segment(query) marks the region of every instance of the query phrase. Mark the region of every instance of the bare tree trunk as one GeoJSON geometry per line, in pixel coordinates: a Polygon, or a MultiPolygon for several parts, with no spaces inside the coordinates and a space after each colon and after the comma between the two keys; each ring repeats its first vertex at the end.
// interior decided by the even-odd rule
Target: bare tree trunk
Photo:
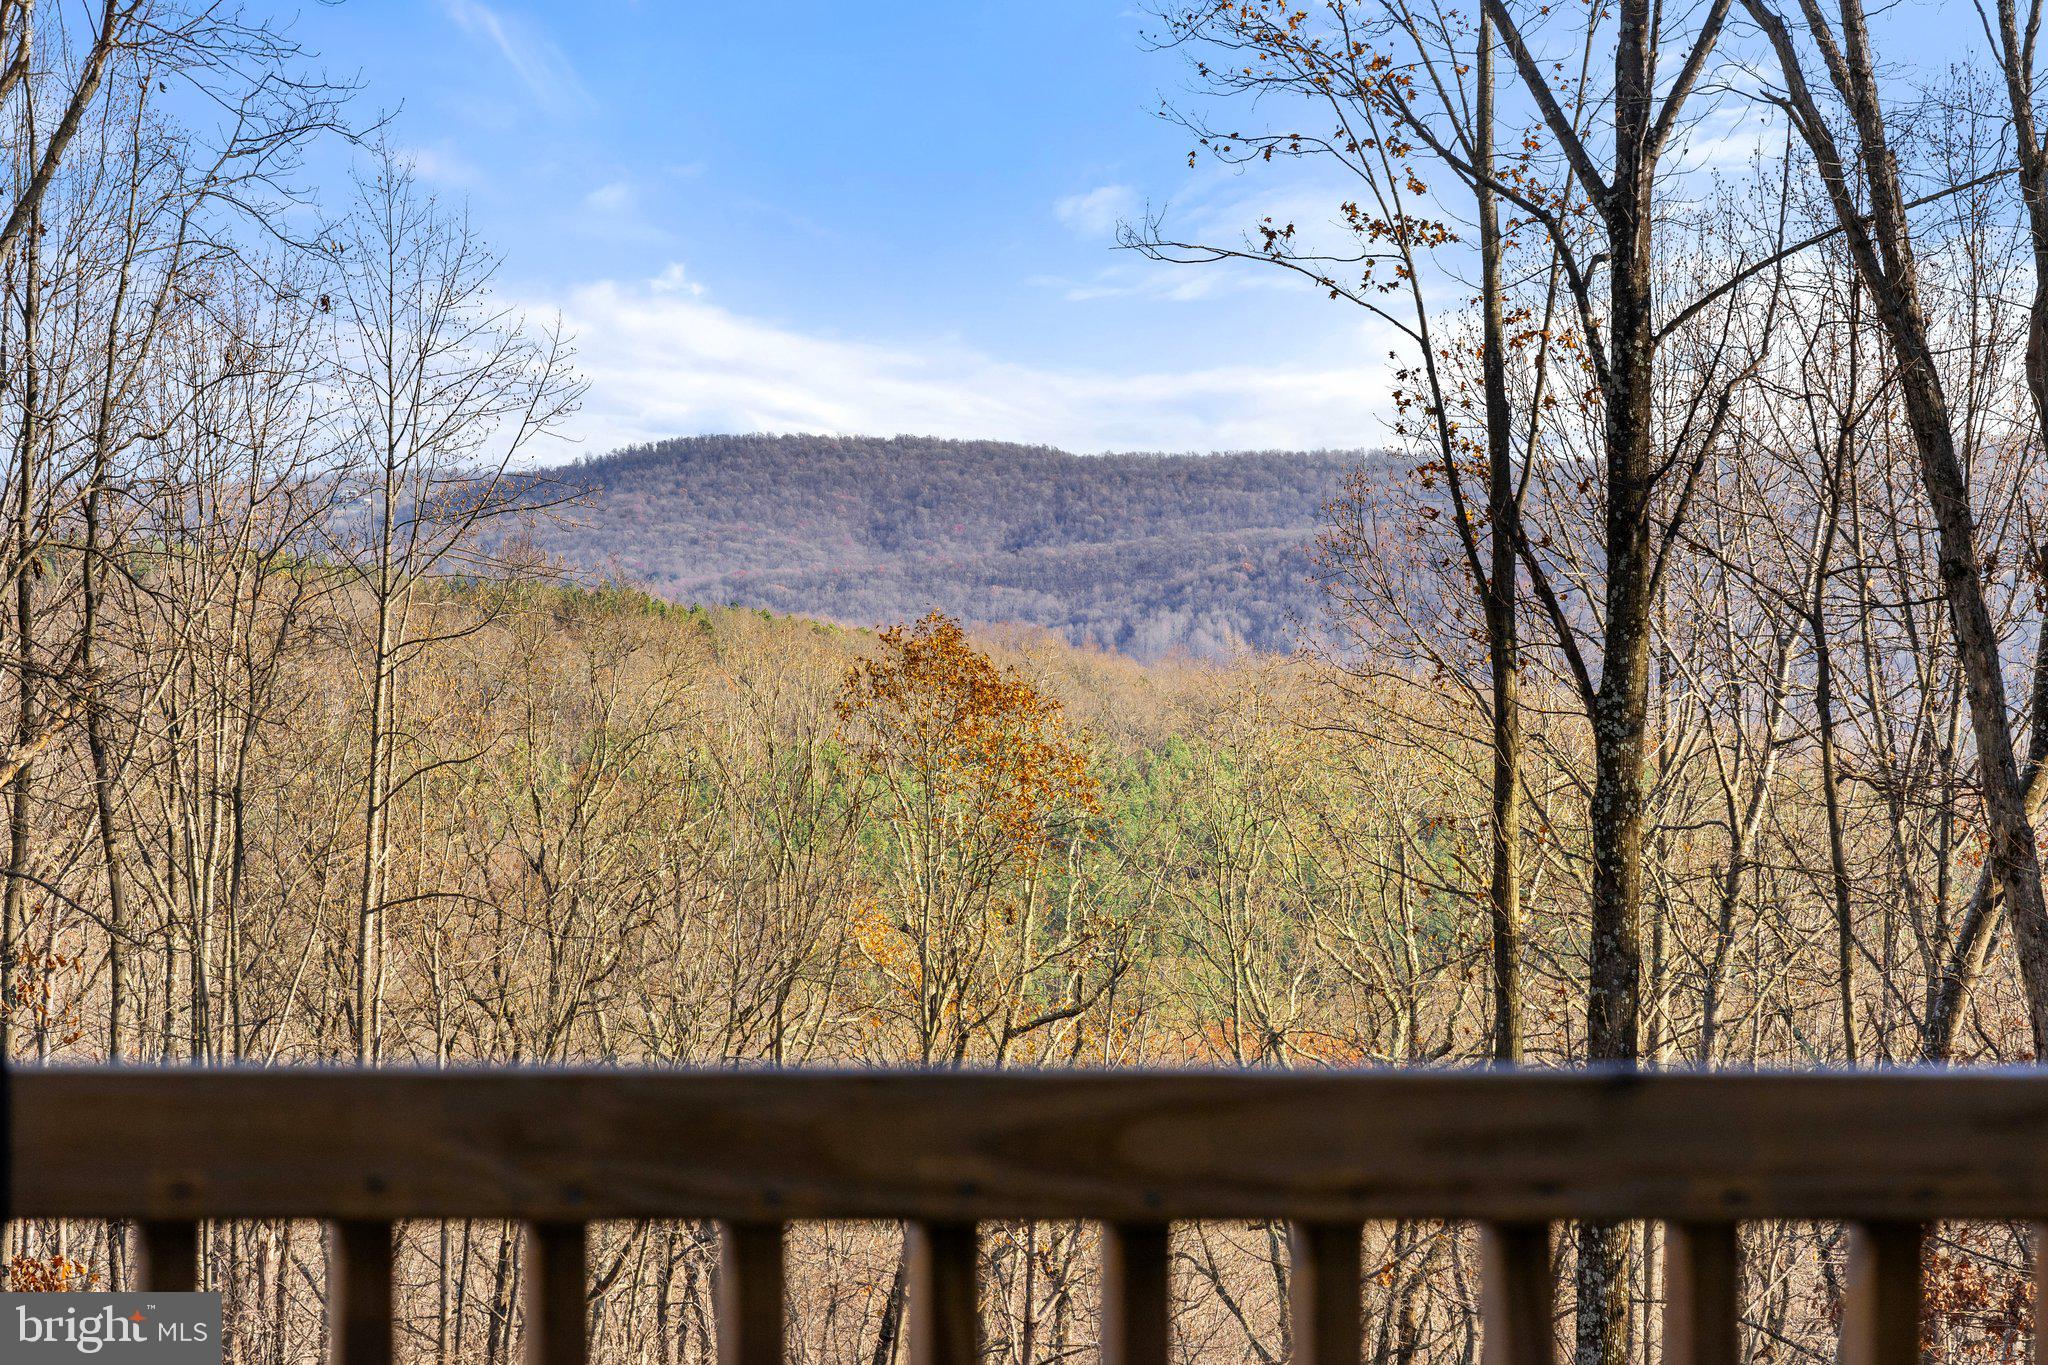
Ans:
{"type": "Polygon", "coordinates": [[[1475,132],[1479,173],[1475,188],[1480,242],[1483,365],[1488,451],[1487,485],[1490,549],[1484,608],[1492,691],[1493,840],[1490,886],[1493,986],[1493,1060],[1511,1065],[1523,1059],[1523,1032],[1519,977],[1521,922],[1521,765],[1520,668],[1517,601],[1520,502],[1514,478],[1512,417],[1506,387],[1506,344],[1501,273],[1502,246],[1494,188],[1494,37],[1491,19],[1482,8],[1478,31],[1475,132]]]}
{"type": "MultiPolygon", "coordinates": [[[[1652,529],[1663,466],[1656,445],[1653,392],[1659,336],[1653,308],[1653,195],[1660,152],[1718,39],[1729,5],[1714,0],[1658,109],[1656,7],[1648,0],[1621,0],[1614,53],[1612,159],[1604,176],[1574,121],[1552,96],[1551,74],[1529,48],[1504,0],[1485,0],[1484,6],[1601,223],[1607,254],[1608,293],[1599,379],[1605,418],[1605,604],[1599,683],[1588,699],[1596,768],[1591,810],[1592,874],[1587,993],[1588,1061],[1632,1068],[1640,1057],[1642,871],[1650,656],[1661,549],[1652,529]]],[[[1579,1229],[1575,1339],[1577,1365],[1624,1365],[1629,1351],[1630,1230],[1626,1225],[1586,1224],[1579,1229]]],[[[1577,271],[1573,284],[1590,342],[1596,340],[1592,302],[1577,271]]],[[[1670,511],[1674,530],[1685,506],[1681,498],[1670,511]]],[[[1553,234],[1561,251],[1571,250],[1564,236],[1553,234]]]]}
{"type": "MultiPolygon", "coordinates": [[[[1610,371],[1605,397],[1607,470],[1604,538],[1607,558],[1604,654],[1592,718],[1596,772],[1591,811],[1593,867],[1587,989],[1587,1060],[1633,1067],[1639,1058],[1646,739],[1654,601],[1654,552],[1651,529],[1656,476],[1652,403],[1655,345],[1651,285],[1648,137],[1652,57],[1647,6],[1624,5],[1616,54],[1616,162],[1610,202],[1603,206],[1611,245],[1608,348],[1610,371]]],[[[1578,1235],[1576,1354],[1578,1365],[1625,1365],[1629,1349],[1628,1291],[1632,1236],[1626,1224],[1583,1224],[1578,1235]]]]}
{"type": "Polygon", "coordinates": [[[356,982],[357,1062],[374,1065],[380,1057],[384,927],[385,871],[388,857],[389,755],[391,740],[389,721],[392,705],[392,680],[390,611],[388,601],[379,600],[377,612],[364,803],[364,844],[357,896],[357,978],[356,982]]]}
{"type": "Polygon", "coordinates": [[[9,842],[4,893],[0,891],[0,1064],[12,1057],[11,1017],[21,983],[17,979],[23,932],[26,877],[28,871],[33,765],[29,758],[36,740],[36,621],[34,597],[36,542],[34,520],[41,395],[38,356],[40,233],[30,230],[24,257],[20,350],[22,393],[13,523],[14,619],[16,688],[15,745],[22,758],[8,783],[9,842]]]}
{"type": "Polygon", "coordinates": [[[894,1365],[904,1314],[907,1290],[909,1251],[906,1231],[906,1243],[897,1256],[889,1291],[886,1298],[875,1344],[869,1359],[869,1365],[894,1365]]]}
{"type": "Polygon", "coordinates": [[[1840,464],[1829,471],[1827,507],[1808,609],[1808,620],[1815,653],[1814,695],[1821,765],[1821,781],[1829,844],[1831,889],[1836,925],[1836,958],[1839,1011],[1845,1059],[1853,1066],[1858,1056],[1855,1010],[1854,937],[1852,888],[1841,799],[1836,734],[1833,658],[1825,620],[1825,595],[1829,562],[1840,519],[1842,488],[1840,464]]]}
{"type": "MultiPolygon", "coordinates": [[[[1951,1061],[1956,1037],[1969,997],[1988,962],[2004,909],[2004,889],[1988,865],[1980,874],[1928,1006],[1922,1041],[1922,1056],[1929,1061],[1951,1061]]],[[[2048,616],[2038,622],[2030,690],[2030,739],[2025,768],[2027,810],[2037,817],[2048,802],[2048,694],[2048,616]]],[[[2048,542],[2037,548],[2037,575],[2048,574],[2048,542]]]]}

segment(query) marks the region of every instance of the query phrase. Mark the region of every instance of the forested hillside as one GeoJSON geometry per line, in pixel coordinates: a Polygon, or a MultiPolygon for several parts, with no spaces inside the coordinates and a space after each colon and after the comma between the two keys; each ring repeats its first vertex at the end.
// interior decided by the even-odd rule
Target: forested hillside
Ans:
{"type": "MultiPolygon", "coordinates": [[[[413,650],[387,719],[374,715],[375,595],[354,573],[249,555],[226,537],[144,561],[119,595],[122,685],[109,743],[126,758],[113,864],[77,853],[96,794],[84,731],[49,749],[32,814],[35,877],[12,1022],[25,1056],[197,1064],[314,1064],[358,1055],[418,1067],[511,1059],[656,1065],[1216,1065],[1280,1068],[1470,1061],[1488,1045],[1487,908],[1463,880],[1488,847],[1489,752],[1466,693],[1267,658],[1146,665],[1017,630],[962,633],[940,617],[879,633],[510,578],[418,584],[412,604],[437,637],[413,650]],[[361,796],[383,739],[399,775],[378,836],[391,851],[375,917],[361,916],[361,796]],[[211,636],[209,583],[258,603],[270,630],[211,636]],[[80,908],[127,889],[116,934],[80,908]]],[[[1815,755],[1789,751],[1754,853],[1770,877],[1727,895],[1719,838],[1662,850],[1664,953],[1647,963],[1659,1055],[1694,1064],[1791,1056],[1836,1041],[1815,755]]],[[[593,1232],[593,1263],[619,1267],[593,1305],[594,1358],[653,1365],[710,1361],[718,1242],[707,1223],[616,1222],[593,1232]]],[[[1529,729],[1548,820],[1528,901],[1529,1055],[1553,1066],[1584,1057],[1584,1021],[1561,1003],[1585,948],[1572,875],[1589,837],[1574,725],[1552,709],[1529,729]]],[[[502,1365],[520,1358],[505,1288],[519,1273],[518,1240],[501,1225],[418,1223],[404,1230],[398,1329],[413,1358],[502,1365]]],[[[887,1356],[901,1320],[901,1239],[893,1226],[800,1223],[790,1232],[791,1359],[831,1363],[887,1356]]],[[[1283,1253],[1263,1223],[1190,1227],[1172,1310],[1193,1362],[1284,1360],[1283,1253]]],[[[1077,1356],[1096,1334],[1097,1240],[1089,1224],[996,1228],[981,1264],[992,1341],[1039,1341],[1038,1363],[1077,1356]]],[[[322,1248],[309,1224],[221,1224],[206,1253],[242,1360],[318,1359],[322,1248]]],[[[1860,934],[1897,962],[1898,993],[1865,995],[1860,1019],[1890,1056],[1919,1048],[1914,1009],[1940,964],[1911,956],[1908,928],[1886,923],[1888,827],[1871,819],[1851,828],[1860,934]]],[[[1762,1320],[1817,1359],[1833,1341],[1809,1227],[1761,1228],[1752,1243],[1800,1276],[1762,1320]]],[[[13,1286],[39,1275],[129,1283],[119,1230],[98,1222],[55,1235],[24,1223],[13,1286]]],[[[1414,1275],[1367,1282],[1370,1319],[1432,1321],[1452,1362],[1475,1341],[1472,1298],[1414,1275]]],[[[1453,1224],[1375,1226],[1369,1256],[1432,1269],[1471,1261],[1470,1234],[1453,1224]]],[[[1663,775],[1659,807],[1671,824],[1711,829],[1721,799],[1705,740],[1663,775]]],[[[1971,1013],[1965,1055],[1998,1055],[2023,1038],[2011,971],[1994,962],[1971,1013]]],[[[43,598],[52,629],[79,630],[78,607],[43,598]]],[[[1974,1320],[1958,1309],[1938,1323],[1960,1341],[1974,1320]]]]}
{"type": "Polygon", "coordinates": [[[972,620],[1043,625],[1071,640],[1154,658],[1176,651],[1213,657],[1244,646],[1277,652],[1292,647],[1295,622],[1313,612],[1309,551],[1323,504],[1364,456],[1346,451],[1080,456],[1045,447],[918,438],[747,435],[682,438],[592,459],[552,473],[584,496],[579,506],[536,533],[544,550],[587,570],[619,573],[676,602],[752,606],[866,625],[910,619],[934,608],[972,620]]]}

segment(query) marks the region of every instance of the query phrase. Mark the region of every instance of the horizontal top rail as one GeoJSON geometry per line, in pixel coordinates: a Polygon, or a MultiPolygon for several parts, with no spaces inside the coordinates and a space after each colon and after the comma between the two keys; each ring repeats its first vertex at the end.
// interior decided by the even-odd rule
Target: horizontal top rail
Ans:
{"type": "Polygon", "coordinates": [[[1403,1217],[1520,1221],[1580,1218],[1923,1220],[1944,1217],[2048,1218],[2048,1071],[1798,1073],[1400,1072],[1019,1072],[211,1069],[13,1069],[8,1146],[15,1217],[430,1219],[482,1217],[554,1221],[662,1217],[768,1220],[885,1218],[925,1220],[1282,1218],[1317,1223],[1403,1217]]]}

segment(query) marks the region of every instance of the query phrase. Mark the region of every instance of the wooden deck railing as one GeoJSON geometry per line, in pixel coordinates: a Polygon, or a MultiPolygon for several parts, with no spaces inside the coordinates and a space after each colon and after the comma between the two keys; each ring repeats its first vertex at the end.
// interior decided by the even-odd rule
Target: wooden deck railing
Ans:
{"type": "Polygon", "coordinates": [[[11,1075],[8,1153],[12,1217],[139,1219],[148,1284],[165,1290],[193,1284],[199,1219],[322,1218],[335,1228],[334,1359],[358,1365],[390,1359],[392,1222],[402,1219],[513,1219],[528,1224],[534,1256],[528,1332],[537,1360],[560,1365],[585,1359],[585,1225],[594,1220],[669,1217],[721,1220],[724,1261],[717,1326],[725,1365],[762,1365],[782,1359],[782,1228],[799,1219],[904,1219],[911,1227],[910,1358],[923,1365],[978,1361],[975,1222],[990,1219],[1097,1220],[1103,1225],[1102,1325],[1104,1365],[1159,1365],[1169,1358],[1167,1227],[1173,1220],[1279,1218],[1291,1222],[1293,1359],[1301,1365],[1359,1361],[1361,1224],[1383,1218],[1473,1220],[1482,1228],[1484,1352],[1494,1365],[1530,1365],[1555,1359],[1551,1225],[1567,1219],[1662,1219],[1669,1229],[1663,1361],[1683,1365],[1737,1360],[1738,1221],[1764,1219],[1846,1220],[1853,1229],[1841,1358],[1852,1365],[1917,1363],[1921,1246],[1930,1219],[2048,1219],[2048,1072],[1703,1075],[1518,1073],[992,1073],[521,1071],[462,1072],[18,1070],[11,1075]]]}

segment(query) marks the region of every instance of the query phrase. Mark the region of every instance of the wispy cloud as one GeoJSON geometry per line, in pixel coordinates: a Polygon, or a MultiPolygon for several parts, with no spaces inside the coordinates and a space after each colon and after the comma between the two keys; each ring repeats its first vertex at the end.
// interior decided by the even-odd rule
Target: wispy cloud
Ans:
{"type": "Polygon", "coordinates": [[[1025,279],[1032,287],[1054,291],[1069,302],[1135,298],[1172,302],[1195,302],[1255,292],[1300,292],[1299,281],[1262,265],[1220,266],[1216,265],[1174,266],[1146,260],[1125,260],[1081,276],[1038,275],[1025,279]]]}
{"type": "Polygon", "coordinates": [[[752,430],[980,437],[1045,442],[1077,450],[1359,446],[1381,441],[1387,428],[1388,342],[1362,326],[1345,354],[1317,369],[1273,363],[1223,365],[1187,371],[1067,369],[1008,362],[947,339],[911,346],[812,334],[707,303],[677,264],[652,280],[591,282],[570,292],[563,310],[591,388],[574,432],[588,453],[679,434],[752,430]]]}
{"type": "Polygon", "coordinates": [[[442,0],[444,10],[465,33],[494,49],[533,96],[551,113],[562,115],[589,112],[596,102],[565,54],[553,42],[537,32],[524,19],[505,14],[481,0],[442,0]]]}
{"type": "Polygon", "coordinates": [[[637,211],[638,205],[637,193],[632,183],[622,180],[613,180],[586,194],[583,201],[585,207],[594,212],[606,214],[629,214],[637,211]]]}
{"type": "Polygon", "coordinates": [[[649,205],[640,185],[632,179],[618,178],[607,181],[584,195],[581,200],[583,215],[575,227],[578,232],[595,240],[613,244],[660,245],[670,242],[672,234],[649,205]]]}
{"type": "Polygon", "coordinates": [[[1128,185],[1110,184],[1061,198],[1055,202],[1053,210],[1057,220],[1085,236],[1103,236],[1113,230],[1118,222],[1133,216],[1138,203],[1137,192],[1128,185]]]}
{"type": "Polygon", "coordinates": [[[470,189],[485,183],[486,177],[480,168],[468,158],[445,143],[428,146],[418,146],[405,149],[402,153],[420,179],[438,185],[461,189],[470,189]]]}
{"type": "Polygon", "coordinates": [[[1741,170],[1759,157],[1769,164],[1782,154],[1789,131],[1778,109],[1767,104],[1726,101],[1713,105],[1677,130],[1672,146],[1676,168],[1682,172],[1729,172],[1741,170]]]}
{"type": "Polygon", "coordinates": [[[656,276],[647,282],[647,288],[653,293],[659,295],[686,293],[693,297],[701,297],[705,292],[705,285],[689,278],[685,266],[679,262],[671,262],[656,276]]]}

